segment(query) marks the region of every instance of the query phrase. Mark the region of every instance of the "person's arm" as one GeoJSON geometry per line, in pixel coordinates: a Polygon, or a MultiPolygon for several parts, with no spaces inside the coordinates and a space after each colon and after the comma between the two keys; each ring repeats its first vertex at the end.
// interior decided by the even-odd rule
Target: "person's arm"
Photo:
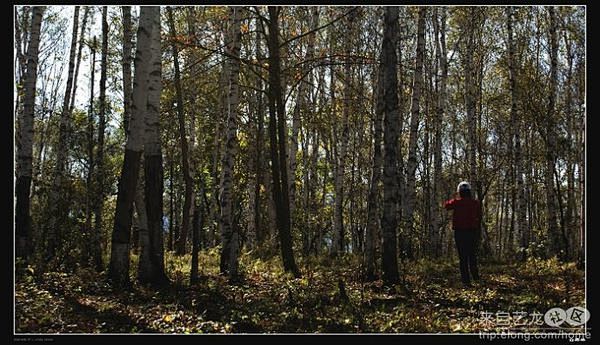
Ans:
{"type": "Polygon", "coordinates": [[[454,208],[454,204],[457,198],[457,193],[454,193],[453,198],[449,200],[445,201],[444,206],[445,209],[448,210],[452,210],[454,208]]]}

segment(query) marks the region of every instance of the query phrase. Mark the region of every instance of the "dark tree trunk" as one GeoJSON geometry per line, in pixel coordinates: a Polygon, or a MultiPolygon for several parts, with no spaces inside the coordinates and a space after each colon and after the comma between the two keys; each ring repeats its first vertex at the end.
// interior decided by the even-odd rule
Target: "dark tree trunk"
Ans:
{"type": "Polygon", "coordinates": [[[19,123],[19,130],[17,140],[17,168],[16,195],[16,212],[15,216],[16,254],[19,257],[26,258],[31,252],[32,247],[31,242],[32,233],[31,226],[30,203],[30,192],[32,176],[32,161],[34,130],[34,113],[39,45],[42,19],[45,7],[41,6],[37,6],[33,8],[33,14],[30,39],[28,44],[27,55],[27,62],[24,80],[25,85],[23,110],[18,119],[19,123]]]}
{"type": "Polygon", "coordinates": [[[101,69],[100,85],[99,108],[99,119],[98,134],[97,138],[98,142],[97,146],[96,163],[97,168],[95,185],[96,189],[95,194],[94,209],[95,223],[92,235],[92,256],[96,270],[101,272],[104,268],[104,264],[102,259],[101,246],[102,217],[104,193],[104,135],[106,124],[106,92],[107,70],[108,36],[107,7],[105,5],[102,10],[102,46],[101,69]]]}
{"type": "Polygon", "coordinates": [[[269,6],[269,33],[268,37],[269,57],[269,127],[272,164],[271,165],[273,177],[273,195],[276,206],[277,227],[279,231],[279,235],[284,269],[299,278],[300,273],[296,265],[293,253],[290,220],[288,186],[286,151],[285,108],[281,87],[280,66],[279,26],[278,17],[280,8],[269,6]]]}
{"type": "Polygon", "coordinates": [[[397,66],[396,43],[398,32],[398,7],[386,7],[384,19],[384,34],[382,48],[382,53],[384,69],[384,160],[384,168],[383,175],[384,191],[382,227],[383,238],[382,255],[383,280],[386,285],[396,284],[399,280],[397,256],[397,245],[396,232],[398,224],[397,211],[399,196],[398,190],[397,147],[399,128],[399,116],[397,86],[397,66]]]}

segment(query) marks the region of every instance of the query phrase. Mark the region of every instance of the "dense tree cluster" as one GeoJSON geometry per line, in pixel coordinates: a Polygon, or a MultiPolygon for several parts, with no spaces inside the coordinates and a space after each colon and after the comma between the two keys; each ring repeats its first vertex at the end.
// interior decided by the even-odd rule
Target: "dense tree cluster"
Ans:
{"type": "Polygon", "coordinates": [[[463,179],[471,182],[483,208],[480,243],[483,257],[505,260],[558,256],[559,260],[583,262],[585,218],[585,9],[577,6],[495,7],[287,7],[17,6],[15,10],[16,255],[46,268],[70,270],[79,265],[107,271],[113,282],[123,284],[130,282],[130,255],[139,255],[136,280],[157,284],[168,283],[164,261],[165,250],[180,255],[192,253],[191,281],[198,279],[198,252],[220,246],[220,271],[234,281],[245,276],[239,258],[243,251],[263,257],[281,256],[283,269],[298,277],[303,274],[296,258],[327,255],[338,261],[348,252],[362,257],[361,274],[370,280],[380,277],[389,284],[399,283],[405,263],[420,258],[444,258],[454,254],[449,218],[441,205],[463,179]]]}

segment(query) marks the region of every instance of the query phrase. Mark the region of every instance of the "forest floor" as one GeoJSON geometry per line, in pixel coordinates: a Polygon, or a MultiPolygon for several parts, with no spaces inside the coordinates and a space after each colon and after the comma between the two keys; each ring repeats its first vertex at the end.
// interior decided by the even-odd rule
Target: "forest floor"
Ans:
{"type": "MultiPolygon", "coordinates": [[[[462,289],[456,262],[447,262],[423,260],[407,264],[402,283],[391,289],[382,286],[382,281],[367,283],[361,282],[359,260],[352,256],[343,257],[334,263],[326,258],[299,261],[303,277],[296,279],[281,271],[280,259],[260,260],[248,254],[242,255],[240,271],[245,272],[243,282],[233,285],[218,273],[218,250],[211,250],[200,254],[201,281],[191,287],[188,280],[190,255],[177,258],[167,253],[166,267],[172,283],[169,287],[158,289],[134,284],[130,290],[114,289],[106,281],[105,275],[88,269],[79,269],[72,273],[54,272],[38,274],[33,267],[19,268],[16,273],[15,292],[15,320],[17,333],[273,333],[413,333],[418,332],[441,333],[490,331],[502,326],[508,312],[513,318],[510,326],[534,331],[537,327],[533,313],[540,313],[542,322],[544,313],[552,307],[567,308],[584,305],[584,272],[576,269],[573,263],[561,264],[556,260],[530,260],[526,263],[481,263],[482,281],[470,289],[462,289]],[[525,317],[519,321],[514,317],[520,312],[526,312],[525,317]],[[519,322],[528,324],[519,327],[519,322]]],[[[137,267],[135,257],[131,267],[137,267]]]]}

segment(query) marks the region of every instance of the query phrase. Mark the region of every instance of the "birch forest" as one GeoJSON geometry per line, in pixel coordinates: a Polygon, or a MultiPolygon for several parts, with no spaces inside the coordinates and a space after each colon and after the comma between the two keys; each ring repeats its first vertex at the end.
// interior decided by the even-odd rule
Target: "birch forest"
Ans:
{"type": "Polygon", "coordinates": [[[12,268],[14,272],[14,334],[112,333],[474,333],[502,331],[498,313],[507,313],[516,332],[586,332],[586,325],[570,320],[568,308],[586,306],[586,7],[580,6],[13,6],[14,215],[12,268]],[[475,247],[481,279],[468,288],[462,286],[452,212],[443,208],[461,181],[468,181],[481,210],[475,247]],[[544,315],[553,306],[567,310],[567,322],[552,328],[544,315]],[[515,312],[526,313],[524,325],[516,326],[515,312]],[[541,323],[531,321],[541,313],[541,323]]]}

